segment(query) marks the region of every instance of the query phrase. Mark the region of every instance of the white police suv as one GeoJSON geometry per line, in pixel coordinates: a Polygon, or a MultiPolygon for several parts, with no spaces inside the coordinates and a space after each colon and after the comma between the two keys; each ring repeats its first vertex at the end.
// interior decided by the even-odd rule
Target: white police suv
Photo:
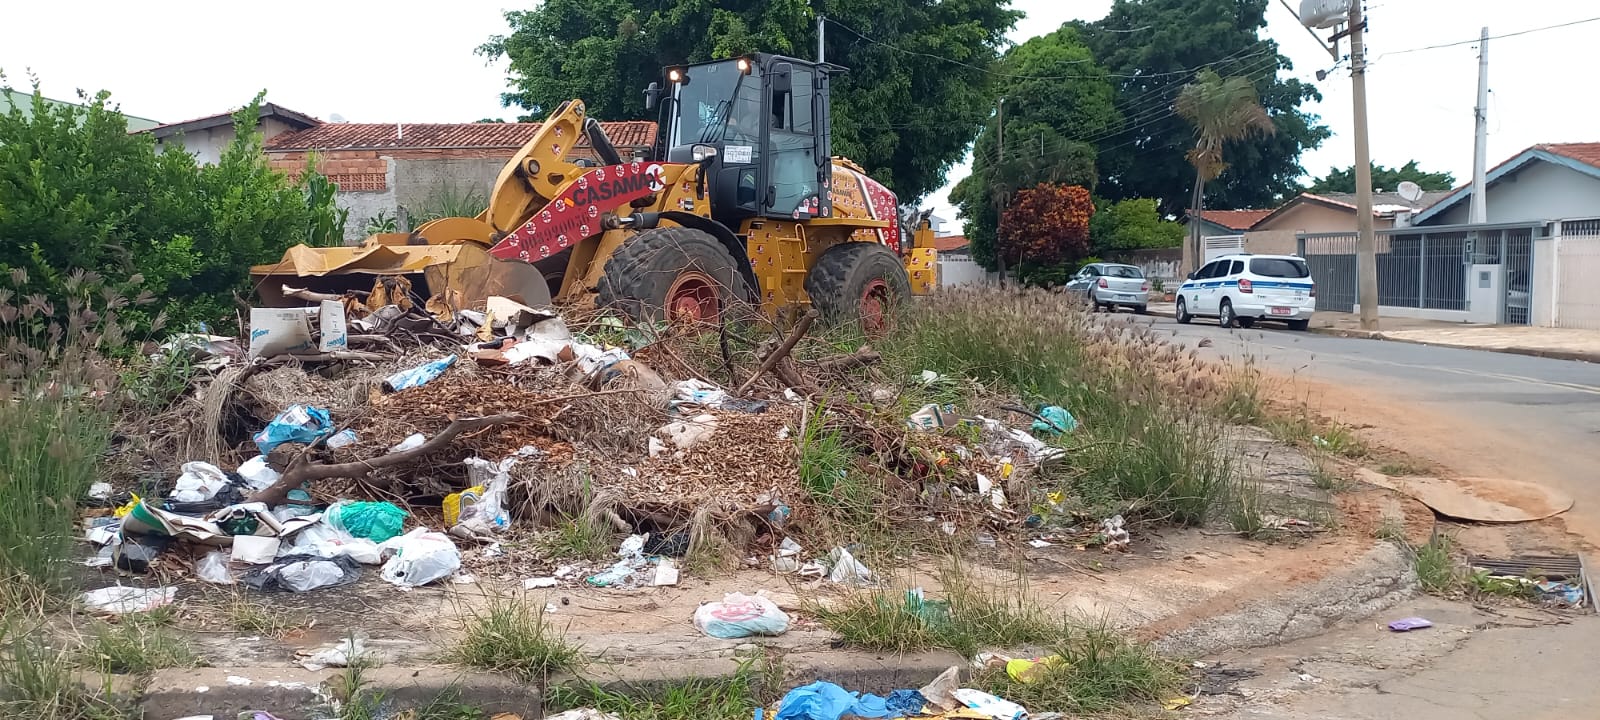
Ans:
{"type": "Polygon", "coordinates": [[[1176,320],[1187,325],[1194,316],[1215,316],[1222,327],[1251,327],[1257,320],[1284,321],[1293,330],[1306,330],[1315,307],[1315,288],[1306,260],[1295,256],[1236,254],[1215,259],[1189,275],[1178,291],[1176,299],[1176,320]]]}

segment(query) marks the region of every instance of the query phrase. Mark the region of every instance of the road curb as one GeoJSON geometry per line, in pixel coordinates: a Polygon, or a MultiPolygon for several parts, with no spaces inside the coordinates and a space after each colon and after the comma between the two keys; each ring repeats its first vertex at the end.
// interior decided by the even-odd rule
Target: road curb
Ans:
{"type": "Polygon", "coordinates": [[[1287,588],[1268,597],[1246,603],[1232,611],[1199,620],[1156,638],[1152,644],[1161,653],[1183,657],[1203,656],[1229,649],[1264,647],[1315,636],[1327,631],[1340,622],[1369,616],[1399,603],[1413,594],[1418,584],[1410,558],[1393,543],[1379,540],[1352,565],[1312,583],[1287,588]]]}
{"type": "MultiPolygon", "coordinates": [[[[336,669],[312,672],[296,668],[233,667],[229,668],[170,669],[155,671],[140,698],[144,717],[153,720],[194,717],[233,718],[244,712],[265,711],[282,720],[312,720],[339,716],[332,712],[330,689],[343,671],[336,669]]],[[[425,707],[434,702],[458,699],[490,714],[508,712],[530,719],[542,716],[542,692],[540,686],[520,683],[504,676],[437,666],[412,667],[388,666],[363,670],[363,688],[381,698],[380,704],[394,710],[425,707]]]]}
{"type": "MultiPolygon", "coordinates": [[[[1411,596],[1417,583],[1408,557],[1391,543],[1377,542],[1352,563],[1316,581],[1293,585],[1256,600],[1247,600],[1219,615],[1191,618],[1179,616],[1129,631],[1164,653],[1180,657],[1202,656],[1232,648],[1261,647],[1318,635],[1340,622],[1372,615],[1411,596]]],[[[209,715],[228,719],[246,711],[269,711],[282,720],[314,720],[330,716],[329,687],[339,681],[342,669],[308,672],[295,667],[168,669],[154,673],[142,694],[143,717],[159,720],[209,715]]],[[[883,693],[896,689],[920,687],[951,666],[967,667],[969,661],[950,651],[933,651],[907,654],[803,650],[787,652],[753,643],[740,649],[747,662],[755,660],[755,680],[768,695],[817,680],[828,680],[853,690],[883,693]],[[775,673],[760,663],[764,657],[774,665],[775,673]]],[[[384,666],[364,671],[365,689],[381,696],[390,711],[425,707],[439,699],[466,703],[491,714],[508,711],[529,720],[542,717],[546,683],[521,683],[504,676],[444,666],[384,666]]],[[[639,694],[684,682],[733,678],[742,666],[739,657],[720,656],[633,661],[614,657],[596,661],[579,676],[550,677],[549,685],[598,685],[612,692],[639,694]]]]}

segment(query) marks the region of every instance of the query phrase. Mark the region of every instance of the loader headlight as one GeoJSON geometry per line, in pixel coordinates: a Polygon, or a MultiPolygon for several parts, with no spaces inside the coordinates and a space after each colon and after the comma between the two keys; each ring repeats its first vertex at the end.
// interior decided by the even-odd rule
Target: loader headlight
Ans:
{"type": "Polygon", "coordinates": [[[737,70],[743,74],[749,74],[751,67],[751,62],[746,58],[739,58],[736,63],[737,70]]]}
{"type": "Polygon", "coordinates": [[[684,82],[686,80],[686,76],[683,70],[678,68],[673,68],[668,70],[667,75],[668,81],[675,84],[684,82]]]}
{"type": "Polygon", "coordinates": [[[701,144],[697,144],[692,147],[691,153],[692,157],[695,162],[702,162],[709,158],[715,157],[718,153],[716,146],[701,144]]]}

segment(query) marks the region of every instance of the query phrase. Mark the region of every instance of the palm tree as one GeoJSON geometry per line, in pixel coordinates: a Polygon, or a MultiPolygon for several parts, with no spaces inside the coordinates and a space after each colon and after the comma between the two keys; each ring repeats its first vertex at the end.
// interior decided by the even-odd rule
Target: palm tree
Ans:
{"type": "Polygon", "coordinates": [[[1196,144],[1185,156],[1197,171],[1190,224],[1190,237],[1197,267],[1202,256],[1199,237],[1199,225],[1205,183],[1218,177],[1228,166],[1222,155],[1226,143],[1246,139],[1256,134],[1271,135],[1276,131],[1268,112],[1260,105],[1258,91],[1248,78],[1236,77],[1223,78],[1209,68],[1200,71],[1193,82],[1182,87],[1175,104],[1175,110],[1196,128],[1196,144]]]}

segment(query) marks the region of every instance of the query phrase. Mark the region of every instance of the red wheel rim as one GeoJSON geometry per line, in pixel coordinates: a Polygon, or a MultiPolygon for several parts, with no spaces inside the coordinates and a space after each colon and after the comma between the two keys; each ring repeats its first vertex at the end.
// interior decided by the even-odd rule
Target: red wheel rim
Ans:
{"type": "Polygon", "coordinates": [[[676,321],[701,322],[716,322],[720,316],[720,300],[714,281],[707,275],[699,271],[687,271],[682,273],[675,279],[666,296],[666,309],[669,319],[676,321]]]}
{"type": "Polygon", "coordinates": [[[890,329],[889,305],[891,297],[887,283],[881,279],[873,279],[863,289],[860,301],[860,315],[862,328],[870,334],[882,334],[890,329]]]}

